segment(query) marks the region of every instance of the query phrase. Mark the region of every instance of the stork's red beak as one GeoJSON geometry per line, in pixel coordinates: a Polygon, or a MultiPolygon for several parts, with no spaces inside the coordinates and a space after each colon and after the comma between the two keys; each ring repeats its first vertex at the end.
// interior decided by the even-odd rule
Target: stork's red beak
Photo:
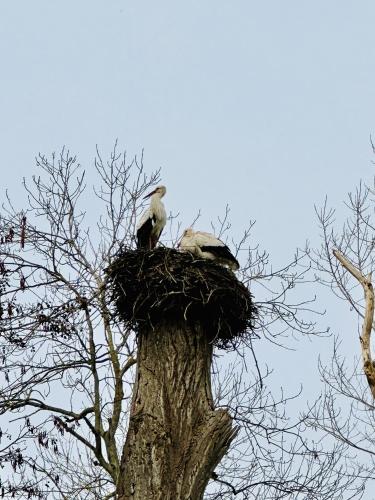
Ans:
{"type": "Polygon", "coordinates": [[[145,196],[144,197],[143,199],[149,198],[151,196],[157,191],[157,187],[156,189],[145,196]]]}

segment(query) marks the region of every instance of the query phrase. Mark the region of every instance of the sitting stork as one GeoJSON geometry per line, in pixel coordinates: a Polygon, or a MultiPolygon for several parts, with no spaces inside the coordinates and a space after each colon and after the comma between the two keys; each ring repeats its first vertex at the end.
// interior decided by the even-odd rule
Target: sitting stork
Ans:
{"type": "Polygon", "coordinates": [[[158,186],[156,189],[144,197],[145,198],[151,197],[151,201],[149,206],[142,215],[137,227],[136,233],[137,237],[137,248],[151,249],[155,248],[165,225],[167,217],[165,209],[161,199],[166,193],[166,186],[158,186]]]}
{"type": "Polygon", "coordinates": [[[233,270],[239,270],[239,264],[226,245],[212,234],[200,231],[194,232],[190,227],[184,231],[181,241],[180,241],[179,245],[180,251],[189,252],[200,258],[212,260],[233,270]]]}

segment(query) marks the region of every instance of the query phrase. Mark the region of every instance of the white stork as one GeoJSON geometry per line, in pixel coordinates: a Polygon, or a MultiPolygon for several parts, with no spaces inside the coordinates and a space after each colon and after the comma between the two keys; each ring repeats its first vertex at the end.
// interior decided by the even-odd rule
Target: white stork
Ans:
{"type": "Polygon", "coordinates": [[[137,247],[140,248],[151,249],[155,248],[165,225],[167,217],[165,209],[161,199],[166,193],[166,186],[158,186],[156,189],[144,197],[145,198],[151,197],[150,205],[144,212],[141,217],[136,229],[137,241],[137,247]]]}
{"type": "Polygon", "coordinates": [[[189,252],[199,258],[207,259],[215,261],[222,265],[226,266],[233,270],[239,270],[239,263],[230,251],[227,245],[212,234],[200,231],[194,232],[190,227],[184,231],[181,241],[180,241],[179,245],[180,251],[189,252]]]}

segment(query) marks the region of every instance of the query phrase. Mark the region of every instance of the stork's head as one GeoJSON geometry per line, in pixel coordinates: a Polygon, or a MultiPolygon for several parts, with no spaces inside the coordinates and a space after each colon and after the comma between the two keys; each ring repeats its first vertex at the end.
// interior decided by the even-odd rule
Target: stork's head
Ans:
{"type": "Polygon", "coordinates": [[[191,227],[186,229],[185,229],[182,235],[181,239],[178,244],[177,247],[177,248],[181,248],[181,245],[183,238],[187,237],[191,237],[194,233],[193,229],[191,227]]]}
{"type": "Polygon", "coordinates": [[[146,195],[144,198],[148,198],[155,194],[158,195],[159,198],[162,198],[166,193],[166,187],[162,185],[160,186],[159,186],[153,191],[146,195]]]}
{"type": "Polygon", "coordinates": [[[193,235],[194,232],[192,228],[190,227],[186,229],[185,229],[182,236],[183,237],[189,236],[188,237],[193,235]]]}

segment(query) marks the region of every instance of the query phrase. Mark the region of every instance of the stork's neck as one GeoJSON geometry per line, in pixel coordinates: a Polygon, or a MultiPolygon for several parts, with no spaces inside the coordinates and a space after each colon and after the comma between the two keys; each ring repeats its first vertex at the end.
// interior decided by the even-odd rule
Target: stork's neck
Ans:
{"type": "Polygon", "coordinates": [[[155,193],[151,198],[150,207],[152,212],[160,217],[162,217],[165,213],[165,209],[163,204],[161,200],[161,197],[159,193],[155,193]]]}
{"type": "Polygon", "coordinates": [[[157,206],[161,204],[163,205],[161,201],[161,199],[162,195],[160,193],[156,193],[151,196],[151,200],[150,204],[152,208],[157,206]]]}

